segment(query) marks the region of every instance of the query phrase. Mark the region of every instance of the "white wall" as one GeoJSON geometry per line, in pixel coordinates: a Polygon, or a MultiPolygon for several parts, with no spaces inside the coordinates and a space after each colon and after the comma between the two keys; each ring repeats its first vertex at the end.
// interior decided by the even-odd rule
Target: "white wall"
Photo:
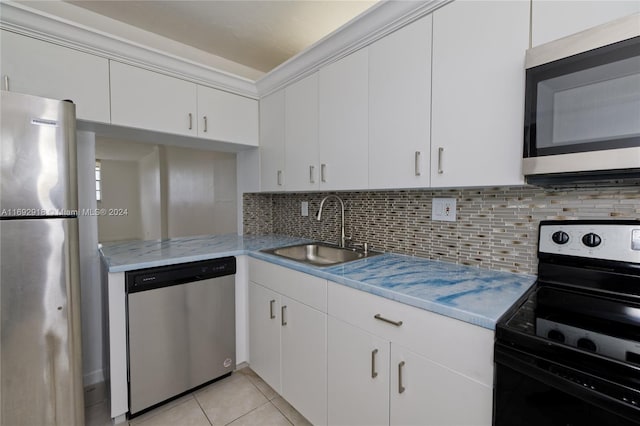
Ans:
{"type": "Polygon", "coordinates": [[[194,235],[235,233],[237,229],[237,195],[235,154],[188,149],[166,146],[166,157],[167,182],[166,189],[167,204],[168,238],[194,235]]]}
{"type": "Polygon", "coordinates": [[[260,157],[258,149],[253,149],[240,152],[236,154],[237,182],[237,233],[243,235],[243,199],[242,194],[246,192],[260,192],[260,157]]]}
{"type": "Polygon", "coordinates": [[[138,164],[139,170],[139,183],[142,238],[146,240],[158,239],[162,238],[162,220],[163,210],[161,206],[160,162],[158,147],[155,147],[154,151],[146,156],[140,159],[138,164]]]}
{"type": "MultiPolygon", "coordinates": [[[[82,348],[84,386],[88,386],[103,381],[103,318],[100,273],[100,261],[98,251],[98,235],[97,216],[79,213],[79,233],[81,305],[82,348]]],[[[79,211],[96,208],[94,175],[95,153],[95,134],[88,132],[77,132],[78,180],[78,195],[79,211]]]]}
{"type": "Polygon", "coordinates": [[[98,203],[98,208],[107,210],[107,214],[99,214],[98,219],[98,225],[99,241],[103,242],[124,240],[143,239],[140,208],[140,195],[138,161],[101,160],[102,194],[102,201],[98,203]],[[120,214],[119,209],[126,209],[126,214],[120,214]],[[111,214],[112,209],[118,213],[111,214]]]}

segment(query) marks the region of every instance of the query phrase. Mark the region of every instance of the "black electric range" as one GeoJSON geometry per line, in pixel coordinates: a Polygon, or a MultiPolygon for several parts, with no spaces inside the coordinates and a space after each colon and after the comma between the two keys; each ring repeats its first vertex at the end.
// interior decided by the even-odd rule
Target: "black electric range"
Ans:
{"type": "Polygon", "coordinates": [[[495,353],[496,370],[494,404],[494,426],[518,425],[607,426],[640,424],[640,221],[544,221],[540,223],[538,251],[538,283],[497,323],[495,353]]]}

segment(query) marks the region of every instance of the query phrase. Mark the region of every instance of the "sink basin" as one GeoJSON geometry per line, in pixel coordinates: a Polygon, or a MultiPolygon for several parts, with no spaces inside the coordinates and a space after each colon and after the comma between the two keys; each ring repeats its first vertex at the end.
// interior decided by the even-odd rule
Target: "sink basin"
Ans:
{"type": "Polygon", "coordinates": [[[382,253],[369,251],[366,254],[362,251],[357,251],[353,249],[342,248],[332,245],[324,243],[306,243],[291,246],[261,250],[263,252],[275,255],[292,260],[316,266],[331,266],[374,256],[382,253]]]}

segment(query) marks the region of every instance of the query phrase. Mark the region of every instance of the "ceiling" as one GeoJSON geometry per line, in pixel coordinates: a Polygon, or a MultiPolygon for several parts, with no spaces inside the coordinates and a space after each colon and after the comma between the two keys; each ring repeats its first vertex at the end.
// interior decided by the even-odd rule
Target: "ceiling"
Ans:
{"type": "Polygon", "coordinates": [[[251,1],[247,0],[203,1],[141,1],[135,0],[115,1],[85,0],[67,2],[74,5],[196,48],[263,72],[269,71],[335,30],[376,3],[368,0],[273,0],[251,1]]]}

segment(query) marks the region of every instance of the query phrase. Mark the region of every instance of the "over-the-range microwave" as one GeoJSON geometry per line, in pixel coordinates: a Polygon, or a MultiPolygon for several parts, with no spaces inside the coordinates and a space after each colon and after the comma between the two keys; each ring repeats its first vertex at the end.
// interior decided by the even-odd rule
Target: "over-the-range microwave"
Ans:
{"type": "Polygon", "coordinates": [[[525,123],[523,171],[528,183],[543,185],[547,184],[620,179],[625,182],[640,183],[640,14],[636,14],[528,50],[526,54],[525,123]]]}

